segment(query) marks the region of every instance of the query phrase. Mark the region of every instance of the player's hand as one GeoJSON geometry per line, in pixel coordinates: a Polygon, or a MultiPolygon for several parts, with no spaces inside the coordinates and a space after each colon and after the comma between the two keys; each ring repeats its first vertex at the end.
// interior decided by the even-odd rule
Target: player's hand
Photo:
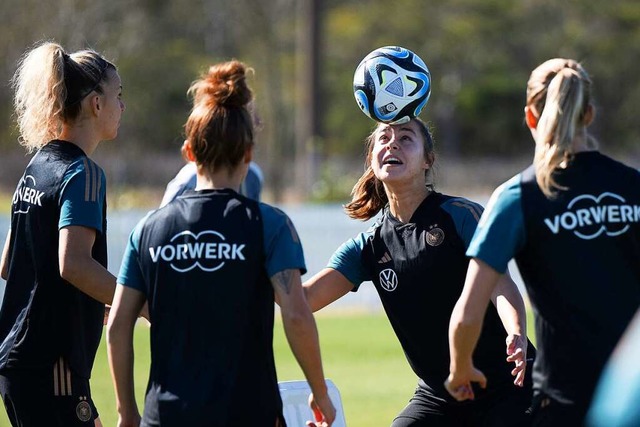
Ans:
{"type": "Polygon", "coordinates": [[[469,369],[465,371],[452,371],[449,376],[445,381],[444,385],[446,390],[458,401],[471,400],[475,398],[474,392],[471,383],[474,382],[478,382],[481,388],[486,388],[487,380],[483,373],[472,365],[470,365],[469,369]]]}
{"type": "Polygon", "coordinates": [[[117,427],[139,427],[141,422],[141,418],[137,408],[130,413],[120,413],[118,419],[117,427]]]}
{"type": "Polygon", "coordinates": [[[309,396],[309,405],[312,410],[315,421],[307,421],[307,427],[330,427],[335,419],[336,411],[327,393],[326,393],[321,397],[316,397],[312,392],[309,396]]]}
{"type": "Polygon", "coordinates": [[[511,373],[515,378],[513,383],[517,386],[522,387],[524,383],[527,361],[526,363],[527,347],[527,340],[526,336],[510,334],[506,339],[506,352],[508,357],[505,359],[509,362],[514,362],[515,366],[511,373]]]}

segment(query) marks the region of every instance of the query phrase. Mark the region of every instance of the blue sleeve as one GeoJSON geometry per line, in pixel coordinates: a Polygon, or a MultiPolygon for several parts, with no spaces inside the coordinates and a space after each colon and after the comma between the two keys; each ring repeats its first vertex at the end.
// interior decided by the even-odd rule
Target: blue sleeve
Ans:
{"type": "Polygon", "coordinates": [[[140,257],[140,252],[139,254],[141,233],[143,226],[151,213],[149,213],[139,222],[131,233],[123,256],[122,262],[116,283],[138,290],[146,295],[146,288],[139,261],[140,257]]]}
{"type": "Polygon", "coordinates": [[[263,220],[264,247],[266,256],[266,268],[269,278],[275,274],[290,269],[299,269],[302,275],[306,273],[306,268],[302,246],[297,232],[293,224],[287,215],[280,210],[266,204],[260,203],[263,220]]]}
{"type": "Polygon", "coordinates": [[[82,226],[94,229],[102,234],[104,201],[106,190],[106,179],[103,171],[99,166],[85,156],[71,165],[64,175],[60,195],[60,216],[58,225],[59,229],[69,226],[82,226]]]}
{"type": "Polygon", "coordinates": [[[195,164],[191,162],[186,164],[167,185],[160,206],[162,207],[169,203],[186,191],[195,188],[197,183],[197,173],[195,164]]]}
{"type": "Polygon", "coordinates": [[[480,218],[483,212],[482,206],[476,203],[463,198],[453,198],[442,204],[442,208],[450,215],[455,225],[457,233],[463,241],[466,249],[468,248],[477,227],[480,218]]]}
{"type": "Polygon", "coordinates": [[[348,279],[354,286],[353,291],[357,291],[361,283],[365,281],[371,280],[364,267],[362,261],[361,254],[369,236],[367,233],[360,233],[355,239],[351,239],[344,243],[335,251],[330,260],[327,267],[338,271],[348,279]]]}
{"type": "Polygon", "coordinates": [[[240,192],[247,197],[257,201],[260,201],[261,194],[263,182],[263,176],[261,170],[255,162],[251,162],[246,176],[242,184],[241,185],[240,192]]]}
{"type": "Polygon", "coordinates": [[[521,200],[520,175],[517,175],[496,189],[489,202],[487,208],[483,214],[467,251],[467,256],[477,258],[486,263],[498,272],[503,273],[507,270],[508,263],[525,244],[525,231],[521,200]]]}
{"type": "Polygon", "coordinates": [[[588,427],[628,427],[640,425],[640,366],[637,361],[640,354],[640,315],[638,315],[614,353],[612,358],[605,369],[598,385],[588,417],[588,427]]]}

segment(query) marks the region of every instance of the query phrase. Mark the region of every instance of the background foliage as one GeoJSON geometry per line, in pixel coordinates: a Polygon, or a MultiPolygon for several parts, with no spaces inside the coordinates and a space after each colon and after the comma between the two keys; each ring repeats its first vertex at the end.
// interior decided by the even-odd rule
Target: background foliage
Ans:
{"type": "Polygon", "coordinates": [[[635,0],[552,1],[548,0],[447,0],[364,1],[360,0],[167,0],[109,1],[63,0],[44,2],[32,0],[4,0],[0,4],[0,140],[0,186],[11,190],[26,161],[17,143],[8,82],[22,53],[40,39],[54,39],[71,51],[91,46],[115,61],[122,75],[127,106],[118,141],[101,146],[98,160],[105,166],[112,188],[141,184],[163,186],[182,164],[178,152],[182,137],[182,126],[189,112],[186,87],[213,62],[235,58],[245,61],[256,70],[252,80],[263,124],[256,156],[266,173],[268,190],[276,200],[291,192],[305,198],[316,195],[331,197],[344,195],[344,176],[351,182],[360,174],[362,143],[373,123],[358,111],[351,90],[352,73],[359,60],[375,47],[396,44],[415,50],[427,63],[433,75],[433,96],[422,117],[432,123],[440,153],[451,159],[504,156],[529,156],[532,145],[522,119],[525,86],[530,70],[549,57],[564,56],[582,60],[594,79],[599,117],[592,129],[607,150],[622,151],[633,159],[637,154],[638,129],[636,115],[640,89],[636,66],[640,57],[640,3],[635,0]],[[311,124],[300,119],[312,107],[318,111],[311,124]],[[309,74],[309,58],[317,59],[316,74],[309,74]],[[313,33],[317,38],[314,45],[307,42],[313,33]],[[311,6],[316,15],[304,14],[311,6]]]}

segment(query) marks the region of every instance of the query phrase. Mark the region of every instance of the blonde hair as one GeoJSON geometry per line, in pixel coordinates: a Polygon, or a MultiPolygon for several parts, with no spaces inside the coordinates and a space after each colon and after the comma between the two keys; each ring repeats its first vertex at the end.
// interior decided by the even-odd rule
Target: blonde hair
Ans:
{"type": "MultiPolygon", "coordinates": [[[[383,183],[376,177],[371,166],[372,160],[373,147],[375,142],[375,136],[378,128],[382,124],[378,124],[371,134],[366,138],[365,143],[366,156],[365,163],[365,172],[356,183],[353,188],[351,194],[353,200],[343,207],[347,215],[354,219],[367,220],[373,217],[388,204],[388,198],[385,191],[383,183]]],[[[425,159],[433,163],[435,158],[433,137],[426,123],[419,118],[415,118],[411,120],[417,123],[423,139],[424,155],[425,159]]]]}
{"type": "MultiPolygon", "coordinates": [[[[573,153],[572,144],[578,127],[585,125],[585,114],[591,103],[591,79],[580,63],[570,59],[555,58],[547,61],[536,68],[531,74],[527,87],[527,105],[535,114],[539,115],[536,130],[536,149],[534,159],[534,165],[537,183],[544,194],[550,198],[555,197],[556,191],[567,189],[558,184],[553,175],[554,171],[564,162],[569,162],[573,153]]],[[[589,144],[596,146],[594,139],[589,139],[589,144]]]]}
{"type": "Polygon", "coordinates": [[[20,135],[19,141],[30,152],[40,148],[60,135],[63,124],[71,122],[77,118],[81,111],[81,101],[93,91],[102,92],[101,83],[107,79],[107,69],[111,68],[115,70],[115,66],[93,50],[84,50],[68,55],[59,44],[52,42],[44,42],[26,53],[22,58],[12,79],[12,86],[15,92],[14,104],[20,135]]]}

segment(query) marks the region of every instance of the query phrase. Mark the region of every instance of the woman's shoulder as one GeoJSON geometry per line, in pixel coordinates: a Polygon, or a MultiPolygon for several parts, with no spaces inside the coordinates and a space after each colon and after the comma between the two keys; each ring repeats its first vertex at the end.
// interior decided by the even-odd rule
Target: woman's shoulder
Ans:
{"type": "Polygon", "coordinates": [[[441,208],[451,213],[469,214],[478,218],[484,210],[483,204],[472,200],[466,197],[442,194],[439,194],[441,208]]]}
{"type": "Polygon", "coordinates": [[[633,177],[637,179],[640,178],[640,170],[636,167],[631,166],[628,164],[607,155],[599,153],[598,157],[604,162],[608,163],[611,167],[616,169],[623,173],[629,174],[632,178],[633,177]]]}
{"type": "Polygon", "coordinates": [[[249,199],[247,199],[249,203],[254,203],[258,208],[260,212],[260,215],[264,228],[268,230],[274,230],[286,226],[295,231],[295,226],[289,215],[281,208],[263,202],[259,202],[249,199]]]}

